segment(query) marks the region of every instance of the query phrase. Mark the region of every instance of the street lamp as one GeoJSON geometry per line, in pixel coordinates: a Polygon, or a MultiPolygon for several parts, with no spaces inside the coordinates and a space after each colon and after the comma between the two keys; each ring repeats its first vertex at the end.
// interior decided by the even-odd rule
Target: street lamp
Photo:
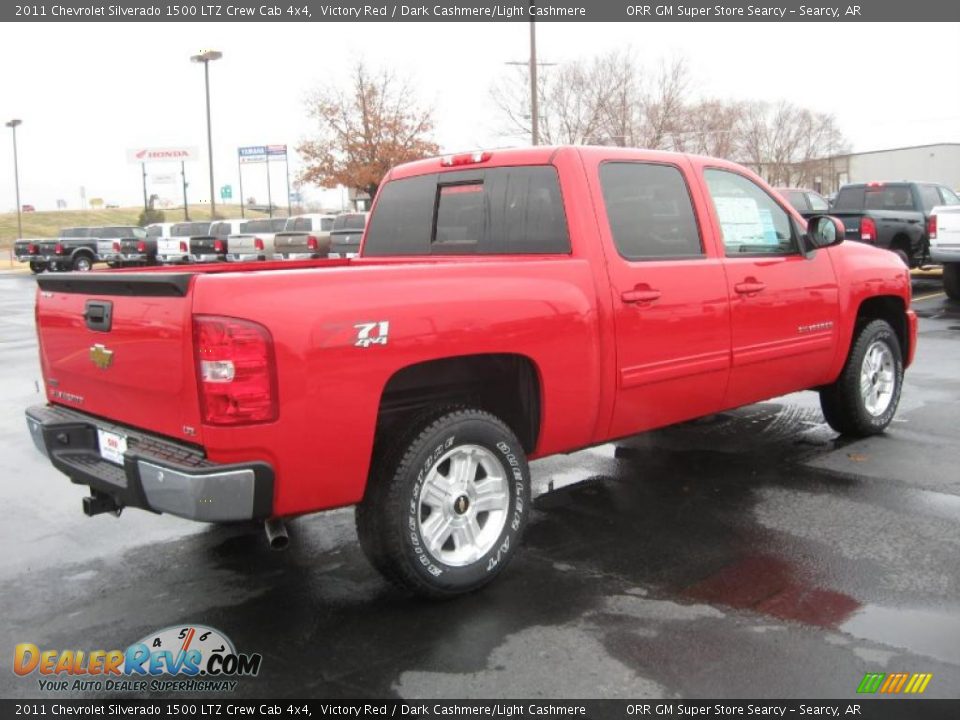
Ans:
{"type": "Polygon", "coordinates": [[[210,188],[211,220],[215,217],[214,169],[213,162],[212,139],[210,100],[209,69],[209,63],[222,58],[222,52],[214,50],[205,50],[198,54],[191,56],[191,62],[203,63],[204,67],[208,145],[209,179],[210,188]]]}
{"type": "Polygon", "coordinates": [[[17,215],[18,239],[22,239],[21,204],[20,200],[19,185],[18,160],[16,129],[23,122],[19,119],[12,119],[5,123],[7,127],[12,128],[13,142],[14,168],[15,180],[16,206],[17,215]]]}

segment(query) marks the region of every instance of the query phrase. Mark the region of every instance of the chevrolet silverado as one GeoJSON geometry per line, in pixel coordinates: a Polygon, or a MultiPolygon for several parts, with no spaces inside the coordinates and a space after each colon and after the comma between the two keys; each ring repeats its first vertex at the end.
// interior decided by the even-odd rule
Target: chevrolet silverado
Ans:
{"type": "Polygon", "coordinates": [[[904,370],[915,356],[916,332],[908,271],[896,255],[844,239],[844,227],[831,216],[803,218],[757,176],[734,163],[705,157],[612,147],[538,147],[431,158],[393,168],[380,185],[358,258],[210,265],[38,277],[37,320],[45,402],[26,410],[27,427],[37,448],[74,483],[90,487],[83,508],[90,516],[133,507],[209,522],[263,520],[272,545],[285,545],[284,518],[355,504],[359,543],[372,564],[395,583],[423,596],[444,597],[477,589],[498,575],[518,549],[531,507],[528,460],[566,452],[803,389],[818,390],[825,420],[840,433],[860,437],[883,432],[898,408],[904,370]]]}

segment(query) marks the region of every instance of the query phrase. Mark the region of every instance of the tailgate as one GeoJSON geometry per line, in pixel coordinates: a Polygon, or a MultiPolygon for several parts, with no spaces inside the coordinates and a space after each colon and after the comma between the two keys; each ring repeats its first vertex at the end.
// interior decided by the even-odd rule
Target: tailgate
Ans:
{"type": "Polygon", "coordinates": [[[255,236],[252,234],[234,234],[227,237],[227,252],[232,253],[245,252],[254,252],[254,242],[255,236]]]}
{"type": "Polygon", "coordinates": [[[860,240],[860,223],[862,215],[858,213],[849,213],[835,212],[831,211],[829,214],[840,219],[844,226],[845,230],[845,239],[850,240],[860,240]]]}
{"type": "Polygon", "coordinates": [[[45,275],[38,278],[37,317],[43,373],[48,400],[119,423],[141,428],[181,440],[199,442],[200,417],[193,354],[190,287],[190,274],[88,273],[77,279],[69,275],[45,275]],[[97,322],[96,317],[104,315],[104,308],[109,312],[109,322],[97,322]]]}
{"type": "Polygon", "coordinates": [[[287,232],[277,233],[274,238],[275,252],[280,253],[303,253],[312,252],[308,247],[308,237],[311,233],[291,231],[287,232]]]}
{"type": "MultiPolygon", "coordinates": [[[[218,240],[216,237],[208,235],[206,236],[195,236],[191,237],[189,243],[190,253],[194,255],[201,255],[216,254],[222,250],[217,251],[216,246],[218,240]]],[[[219,241],[222,248],[224,241],[219,241]]]]}
{"type": "Polygon", "coordinates": [[[948,207],[939,207],[935,210],[937,221],[937,237],[930,242],[931,246],[941,247],[955,249],[960,247],[960,206],[950,206],[948,207]]]}

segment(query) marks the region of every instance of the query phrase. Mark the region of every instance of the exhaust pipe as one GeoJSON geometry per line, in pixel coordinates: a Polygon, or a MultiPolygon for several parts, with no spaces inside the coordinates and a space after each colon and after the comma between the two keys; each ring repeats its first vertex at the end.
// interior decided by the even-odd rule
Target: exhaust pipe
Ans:
{"type": "Polygon", "coordinates": [[[284,521],[280,519],[269,519],[264,522],[264,528],[267,540],[271,549],[277,551],[285,550],[289,544],[289,536],[284,521]]]}

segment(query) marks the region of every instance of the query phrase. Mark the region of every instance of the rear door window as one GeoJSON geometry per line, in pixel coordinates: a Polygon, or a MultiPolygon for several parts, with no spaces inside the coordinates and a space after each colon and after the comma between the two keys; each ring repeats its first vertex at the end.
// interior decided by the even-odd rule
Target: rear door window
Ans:
{"type": "MultiPolygon", "coordinates": [[[[569,238],[556,169],[551,166],[534,166],[473,170],[427,175],[391,181],[380,191],[376,211],[370,216],[364,251],[364,255],[489,254],[549,254],[570,252],[569,238]]],[[[361,214],[356,214],[357,229],[362,228],[366,218],[361,214]]]]}
{"type": "Polygon", "coordinates": [[[929,213],[933,207],[941,204],[941,196],[936,185],[917,185],[924,213],[929,213]]]}
{"type": "Polygon", "coordinates": [[[618,252],[628,260],[701,257],[703,253],[701,239],[687,185],[680,170],[675,166],[630,162],[606,162],[600,168],[601,186],[611,233],[618,252]]]}

